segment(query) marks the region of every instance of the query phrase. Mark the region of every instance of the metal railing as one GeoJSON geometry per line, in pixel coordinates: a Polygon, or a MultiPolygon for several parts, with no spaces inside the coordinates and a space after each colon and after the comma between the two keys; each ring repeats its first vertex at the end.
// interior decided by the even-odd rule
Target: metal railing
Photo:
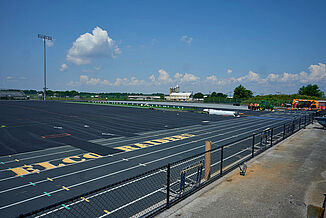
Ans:
{"type": "Polygon", "coordinates": [[[215,148],[160,167],[130,178],[69,199],[29,213],[21,215],[23,217],[111,217],[145,217],[154,216],[185,198],[205,186],[220,178],[250,159],[254,157],[313,122],[314,114],[310,114],[301,116],[297,119],[264,130],[228,143],[220,146],[212,142],[215,148]],[[205,154],[209,152],[211,156],[210,171],[210,178],[206,180],[203,176],[205,172],[205,154]]]}

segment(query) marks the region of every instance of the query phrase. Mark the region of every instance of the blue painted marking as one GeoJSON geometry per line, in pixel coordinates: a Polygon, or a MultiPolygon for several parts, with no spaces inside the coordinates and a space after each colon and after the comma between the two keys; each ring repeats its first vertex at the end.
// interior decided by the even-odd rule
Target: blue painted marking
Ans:
{"type": "Polygon", "coordinates": [[[2,161],[1,164],[4,164],[2,161]]]}
{"type": "Polygon", "coordinates": [[[64,204],[62,204],[62,206],[69,210],[70,210],[70,208],[64,204]]]}
{"type": "Polygon", "coordinates": [[[34,186],[37,185],[32,182],[28,182],[32,185],[34,186]]]}
{"type": "Polygon", "coordinates": [[[52,195],[46,192],[42,192],[48,196],[50,196],[52,195]]]}

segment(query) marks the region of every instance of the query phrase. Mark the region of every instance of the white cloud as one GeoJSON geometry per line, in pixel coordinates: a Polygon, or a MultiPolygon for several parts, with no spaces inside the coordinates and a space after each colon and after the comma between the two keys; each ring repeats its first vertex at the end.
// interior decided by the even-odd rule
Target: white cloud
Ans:
{"type": "Polygon", "coordinates": [[[158,88],[168,90],[168,86],[179,84],[181,83],[185,90],[190,88],[188,87],[196,87],[200,90],[219,89],[222,91],[224,89],[228,90],[232,89],[239,84],[247,85],[253,89],[253,91],[258,91],[257,89],[266,90],[263,92],[272,92],[275,90],[287,90],[294,89],[288,87],[294,87],[303,84],[315,83],[320,85],[321,89],[325,89],[326,79],[326,65],[321,63],[317,65],[312,65],[308,68],[309,72],[302,71],[299,73],[291,73],[285,72],[281,74],[271,73],[264,76],[258,73],[251,71],[244,75],[236,77],[220,78],[216,75],[210,75],[201,81],[201,78],[195,74],[178,72],[173,75],[162,68],[155,74],[150,75],[146,80],[137,79],[136,77],[126,78],[122,78],[118,77],[111,81],[90,77],[86,75],[81,75],[78,82],[71,81],[68,85],[77,86],[84,85],[93,86],[97,85],[114,87],[125,86],[137,86],[150,87],[157,86],[154,90],[158,88]]]}
{"type": "Polygon", "coordinates": [[[154,75],[152,75],[148,78],[153,82],[155,82],[155,80],[156,80],[154,75]]]}
{"type": "Polygon", "coordinates": [[[66,70],[67,68],[68,70],[68,65],[64,63],[64,64],[61,65],[60,70],[62,72],[66,70]]]}
{"type": "Polygon", "coordinates": [[[206,77],[206,80],[209,81],[217,81],[217,77],[214,75],[206,77]]]}
{"type": "Polygon", "coordinates": [[[267,82],[268,81],[274,82],[278,80],[280,76],[277,74],[272,73],[270,74],[266,77],[267,82]]]}
{"type": "Polygon", "coordinates": [[[99,78],[91,78],[86,75],[81,75],[79,79],[79,81],[71,81],[66,85],[73,86],[89,85],[92,86],[98,85],[111,86],[135,86],[146,85],[146,82],[143,80],[139,80],[135,77],[131,77],[130,79],[126,78],[115,78],[117,79],[113,82],[108,81],[110,80],[102,80],[99,78]]]}
{"type": "Polygon", "coordinates": [[[11,76],[8,76],[7,75],[6,80],[13,80],[15,78],[11,76]]]}
{"type": "Polygon", "coordinates": [[[100,83],[100,79],[98,78],[91,78],[90,80],[86,81],[86,84],[93,85],[98,85],[96,84],[100,83]]]}
{"type": "Polygon", "coordinates": [[[88,76],[86,75],[81,75],[80,77],[80,81],[86,81],[84,82],[88,81],[88,76]]]}
{"type": "Polygon", "coordinates": [[[182,83],[192,82],[196,82],[200,80],[201,79],[193,74],[187,73],[183,74],[178,72],[178,73],[175,74],[174,77],[176,80],[175,82],[182,83]]]}
{"type": "Polygon", "coordinates": [[[120,49],[118,47],[115,42],[109,36],[107,31],[100,28],[101,27],[97,27],[90,33],[86,33],[78,37],[76,41],[74,42],[72,47],[69,50],[66,57],[67,61],[71,62],[78,65],[87,64],[91,62],[93,58],[114,58],[121,53],[120,49]]]}
{"type": "Polygon", "coordinates": [[[326,65],[322,63],[317,64],[319,65],[310,65],[309,69],[311,73],[310,72],[309,79],[311,81],[317,81],[322,80],[326,78],[326,65]]]}
{"type": "Polygon", "coordinates": [[[262,82],[265,81],[260,79],[260,75],[252,71],[249,71],[248,74],[242,77],[237,78],[236,80],[239,82],[262,82]]]}
{"type": "Polygon", "coordinates": [[[228,74],[231,74],[232,72],[231,68],[230,70],[229,68],[227,71],[228,74]]]}
{"type": "Polygon", "coordinates": [[[181,37],[180,41],[184,42],[188,44],[191,44],[193,40],[193,38],[186,35],[185,35],[181,37]]]}
{"type": "Polygon", "coordinates": [[[182,74],[178,72],[178,73],[175,74],[174,77],[175,78],[178,80],[182,78],[183,75],[182,74]]]}
{"type": "Polygon", "coordinates": [[[284,72],[282,76],[280,77],[280,81],[283,82],[297,81],[299,79],[299,75],[297,74],[293,74],[285,72],[284,72]]]}
{"type": "Polygon", "coordinates": [[[164,82],[172,82],[172,80],[169,75],[165,70],[161,69],[158,71],[159,75],[158,80],[164,82]]]}

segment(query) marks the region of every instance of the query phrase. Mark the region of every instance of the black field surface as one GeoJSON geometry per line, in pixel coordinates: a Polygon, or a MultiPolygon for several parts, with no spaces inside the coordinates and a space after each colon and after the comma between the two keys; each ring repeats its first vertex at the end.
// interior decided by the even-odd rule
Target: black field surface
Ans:
{"type": "MultiPolygon", "coordinates": [[[[235,141],[276,125],[281,125],[294,119],[299,114],[278,112],[270,113],[251,112],[248,116],[238,118],[194,113],[107,106],[101,105],[77,104],[47,101],[0,101],[0,217],[15,217],[120,181],[172,162],[177,161],[204,151],[203,143],[207,140],[213,141],[213,148],[235,141]]],[[[130,203],[125,196],[134,191],[134,197],[140,198],[134,190],[146,188],[140,182],[114,190],[116,196],[113,203],[97,210],[98,215],[106,214],[115,217],[124,216],[118,211],[130,203]]],[[[237,145],[229,148],[226,153],[231,157],[241,151],[242,147],[237,145]]],[[[154,183],[147,189],[153,191],[157,195],[164,195],[156,191],[162,184],[154,183]]],[[[147,208],[145,203],[141,206],[147,208]]]]}

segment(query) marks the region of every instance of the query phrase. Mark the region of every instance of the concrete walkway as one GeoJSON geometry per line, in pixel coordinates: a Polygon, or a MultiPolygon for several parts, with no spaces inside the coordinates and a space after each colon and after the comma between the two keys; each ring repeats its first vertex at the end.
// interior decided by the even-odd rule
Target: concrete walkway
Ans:
{"type": "Polygon", "coordinates": [[[322,205],[324,198],[323,194],[326,193],[326,130],[323,130],[319,124],[315,123],[298,132],[284,141],[248,162],[247,174],[240,177],[238,169],[218,181],[211,184],[158,216],[159,217],[253,217],[307,217],[307,205],[312,204],[318,206],[322,205]]]}

